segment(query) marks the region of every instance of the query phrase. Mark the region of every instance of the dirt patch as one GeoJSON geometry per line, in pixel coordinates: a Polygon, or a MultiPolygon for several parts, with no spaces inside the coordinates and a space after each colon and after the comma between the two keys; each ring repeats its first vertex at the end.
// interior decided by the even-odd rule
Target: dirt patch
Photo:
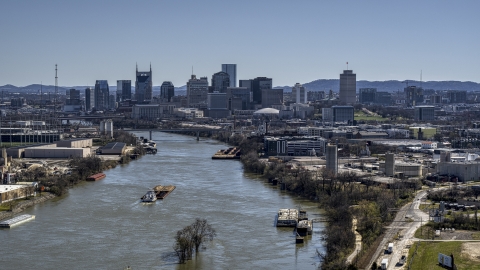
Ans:
{"type": "Polygon", "coordinates": [[[464,257],[468,258],[473,261],[478,262],[480,262],[480,242],[473,242],[469,243],[463,243],[462,245],[462,249],[461,253],[462,257],[464,257]]]}
{"type": "Polygon", "coordinates": [[[470,231],[458,230],[458,231],[451,232],[453,231],[441,231],[441,232],[440,236],[435,238],[435,239],[440,240],[475,240],[472,236],[472,231],[470,231]]]}

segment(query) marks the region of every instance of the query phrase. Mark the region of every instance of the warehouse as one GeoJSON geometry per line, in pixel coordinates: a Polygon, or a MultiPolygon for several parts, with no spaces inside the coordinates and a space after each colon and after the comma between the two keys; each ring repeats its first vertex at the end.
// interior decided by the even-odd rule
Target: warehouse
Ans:
{"type": "Polygon", "coordinates": [[[91,152],[90,148],[78,148],[56,147],[45,147],[42,146],[38,147],[33,147],[24,149],[25,158],[62,158],[83,157],[87,157],[91,152]]]}
{"type": "Polygon", "coordinates": [[[90,138],[81,138],[77,139],[74,139],[58,141],[55,142],[57,147],[77,148],[81,148],[92,147],[92,139],[90,138]]]}
{"type": "Polygon", "coordinates": [[[126,146],[126,144],[121,142],[112,142],[102,147],[97,150],[97,154],[108,155],[121,155],[124,153],[126,146]]]}
{"type": "Polygon", "coordinates": [[[35,188],[30,185],[0,185],[0,203],[2,203],[18,199],[27,197],[28,196],[33,196],[34,194],[34,189],[35,188]]]}

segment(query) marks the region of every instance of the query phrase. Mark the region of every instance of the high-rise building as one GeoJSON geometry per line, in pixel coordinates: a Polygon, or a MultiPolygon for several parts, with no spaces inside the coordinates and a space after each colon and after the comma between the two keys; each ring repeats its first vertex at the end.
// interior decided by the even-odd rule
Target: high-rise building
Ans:
{"type": "Polygon", "coordinates": [[[353,124],[354,118],[354,107],[352,106],[333,106],[330,108],[322,108],[322,117],[324,121],[340,122],[344,122],[353,124]]]}
{"type": "Polygon", "coordinates": [[[207,108],[210,109],[227,109],[227,101],[226,97],[227,95],[226,93],[214,92],[212,93],[208,93],[207,98],[207,108]]]}
{"type": "Polygon", "coordinates": [[[119,100],[116,101],[123,101],[132,99],[131,88],[131,80],[117,80],[117,96],[120,96],[119,100]]]}
{"type": "Polygon", "coordinates": [[[359,91],[359,103],[363,104],[366,103],[375,103],[376,101],[376,97],[377,89],[375,88],[360,88],[359,91]]]}
{"type": "Polygon", "coordinates": [[[88,87],[88,88],[85,89],[85,110],[90,112],[95,105],[95,92],[93,88],[88,87]]]}
{"type": "Polygon", "coordinates": [[[416,106],[423,102],[424,98],[423,91],[423,89],[415,86],[408,86],[404,89],[406,104],[409,107],[416,106]]]}
{"type": "Polygon", "coordinates": [[[113,95],[113,94],[109,96],[109,109],[116,109],[116,95],[113,95]]]}
{"type": "Polygon", "coordinates": [[[168,102],[171,102],[174,95],[174,86],[172,82],[168,81],[164,81],[161,86],[160,89],[160,98],[168,102]]]}
{"type": "MultiPolygon", "coordinates": [[[[236,73],[237,69],[236,68],[236,64],[222,64],[222,72],[228,73],[230,81],[228,87],[236,87],[236,73]]],[[[213,85],[213,82],[212,83],[213,85]]]]}
{"type": "Polygon", "coordinates": [[[375,103],[379,104],[390,105],[392,102],[392,95],[390,92],[382,91],[378,91],[377,93],[376,91],[375,103]]]}
{"type": "Polygon", "coordinates": [[[206,108],[207,106],[208,83],[207,77],[202,77],[198,80],[195,75],[191,75],[191,79],[187,83],[187,103],[189,107],[194,108],[206,108]]]}
{"type": "Polygon", "coordinates": [[[262,103],[262,108],[270,108],[277,105],[277,106],[283,104],[283,89],[262,89],[262,100],[261,105],[262,103]]]}
{"type": "Polygon", "coordinates": [[[106,80],[97,80],[95,86],[95,106],[94,106],[97,111],[106,110],[109,108],[109,88],[108,81],[106,80]]]}
{"type": "Polygon", "coordinates": [[[340,76],[340,89],[339,94],[340,98],[340,102],[348,104],[354,104],[356,101],[356,74],[351,70],[344,70],[342,75],[341,73],[340,76]]]}
{"type": "Polygon", "coordinates": [[[250,92],[250,103],[254,102],[253,101],[253,96],[252,92],[253,86],[253,80],[240,80],[239,83],[239,87],[243,87],[247,88],[250,92]]]}
{"type": "Polygon", "coordinates": [[[300,83],[296,83],[294,87],[292,89],[291,101],[292,101],[299,104],[303,104],[307,103],[307,96],[305,88],[300,83]]]}
{"type": "Polygon", "coordinates": [[[229,86],[230,88],[230,81],[229,74],[225,72],[218,72],[212,75],[211,86],[212,92],[226,93],[226,90],[229,86]]]}
{"type": "Polygon", "coordinates": [[[246,87],[230,87],[228,88],[227,89],[227,97],[228,109],[232,112],[234,112],[234,110],[249,110],[250,108],[250,104],[251,94],[250,90],[246,87]]]}
{"type": "Polygon", "coordinates": [[[80,105],[80,90],[73,89],[69,89],[67,92],[67,96],[68,96],[66,100],[66,105],[80,105]]]}
{"type": "Polygon", "coordinates": [[[415,120],[418,121],[431,121],[435,120],[435,107],[433,106],[416,106],[415,109],[415,120]]]}
{"type": "Polygon", "coordinates": [[[315,101],[325,99],[326,96],[325,91],[308,91],[307,94],[307,101],[315,101]]]}
{"type": "MultiPolygon", "coordinates": [[[[256,104],[262,104],[262,90],[267,89],[272,89],[272,79],[270,78],[262,77],[258,77],[252,80],[252,90],[253,102],[256,104]]],[[[283,97],[283,91],[282,93],[282,99],[283,97]]]]}
{"type": "Polygon", "coordinates": [[[152,73],[151,64],[150,67],[150,71],[148,72],[139,72],[138,70],[138,66],[137,64],[136,71],[135,93],[135,96],[138,103],[149,103],[152,99],[152,92],[153,88],[152,81],[152,73]]]}
{"type": "Polygon", "coordinates": [[[466,103],[467,99],[467,91],[464,91],[452,90],[447,92],[447,95],[450,101],[450,103],[466,103]]]}

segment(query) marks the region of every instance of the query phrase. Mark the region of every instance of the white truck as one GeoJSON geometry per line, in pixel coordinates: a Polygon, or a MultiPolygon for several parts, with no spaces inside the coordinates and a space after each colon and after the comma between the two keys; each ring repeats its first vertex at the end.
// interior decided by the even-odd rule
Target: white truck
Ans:
{"type": "Polygon", "coordinates": [[[393,247],[394,247],[393,243],[389,243],[388,245],[388,249],[387,250],[389,254],[390,252],[390,255],[393,251],[393,247]]]}
{"type": "Polygon", "coordinates": [[[386,270],[388,266],[388,259],[386,258],[382,260],[381,263],[381,268],[382,270],[386,270]]]}

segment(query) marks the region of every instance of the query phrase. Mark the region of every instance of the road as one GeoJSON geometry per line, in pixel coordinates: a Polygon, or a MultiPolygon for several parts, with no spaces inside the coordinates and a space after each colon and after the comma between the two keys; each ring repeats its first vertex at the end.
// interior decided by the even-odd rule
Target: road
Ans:
{"type": "Polygon", "coordinates": [[[419,206],[423,198],[427,195],[427,191],[420,191],[415,197],[413,202],[406,205],[399,209],[394,220],[388,228],[376,251],[370,260],[368,270],[375,260],[379,266],[383,258],[389,258],[389,264],[388,269],[396,269],[396,265],[403,253],[403,251],[413,240],[415,231],[420,227],[422,223],[428,221],[428,215],[419,209],[419,206]],[[389,254],[385,252],[389,242],[398,235],[403,235],[399,241],[394,242],[393,254],[389,254]],[[409,219],[407,221],[406,216],[412,218],[413,222],[409,219]]]}

